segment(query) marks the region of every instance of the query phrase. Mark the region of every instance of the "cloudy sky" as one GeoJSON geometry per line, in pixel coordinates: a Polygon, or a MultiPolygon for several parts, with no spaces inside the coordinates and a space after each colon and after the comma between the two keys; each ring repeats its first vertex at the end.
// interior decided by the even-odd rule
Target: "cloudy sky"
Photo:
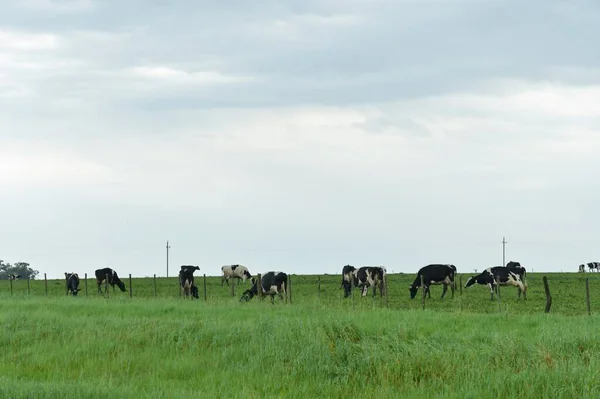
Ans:
{"type": "Polygon", "coordinates": [[[596,0],[566,1],[540,0],[281,0],[273,1],[9,0],[0,2],[0,257],[9,262],[25,261],[54,278],[69,270],[87,274],[106,265],[135,276],[166,275],[166,240],[170,240],[170,276],[183,264],[197,264],[206,275],[217,275],[224,264],[242,263],[254,273],[277,269],[292,273],[339,273],[343,265],[385,265],[389,271],[414,272],[427,263],[455,263],[461,273],[502,263],[502,237],[507,236],[506,256],[535,271],[577,270],[578,263],[600,260],[600,51],[600,5],[596,0]]]}

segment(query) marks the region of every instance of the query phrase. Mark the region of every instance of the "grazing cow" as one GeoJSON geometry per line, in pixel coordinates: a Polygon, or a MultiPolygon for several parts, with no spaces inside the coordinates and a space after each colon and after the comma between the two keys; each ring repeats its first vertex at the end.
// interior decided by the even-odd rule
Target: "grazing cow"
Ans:
{"type": "Polygon", "coordinates": [[[251,280],[253,284],[251,288],[245,291],[240,298],[240,302],[248,302],[256,295],[258,295],[258,286],[260,283],[260,288],[263,295],[267,295],[271,296],[272,304],[274,304],[274,296],[277,295],[287,303],[287,283],[288,275],[283,272],[270,271],[261,276],[261,282],[252,276],[251,280]]]}
{"type": "Polygon", "coordinates": [[[67,288],[67,294],[68,296],[70,291],[71,292],[73,296],[77,296],[78,292],[80,289],[78,288],[79,282],[79,278],[77,273],[65,273],[66,282],[67,288]]]}
{"type": "MultiPolygon", "coordinates": [[[[101,286],[108,276],[108,283],[112,286],[114,292],[114,286],[117,285],[123,293],[126,291],[125,284],[121,281],[116,272],[116,271],[110,268],[99,269],[95,270],[96,282],[97,280],[98,293],[102,293],[101,286]]],[[[107,287],[106,287],[104,292],[106,292],[107,287]]]]}
{"type": "Polygon", "coordinates": [[[585,273],[585,264],[580,264],[578,270],[578,272],[583,273],[585,273]]]}
{"type": "Polygon", "coordinates": [[[345,265],[342,270],[342,280],[340,289],[343,288],[344,290],[344,296],[345,298],[351,295],[351,291],[354,280],[354,273],[356,269],[355,267],[350,265],[345,265]]]}
{"type": "Polygon", "coordinates": [[[229,282],[227,281],[231,278],[236,278],[242,280],[243,284],[248,279],[253,278],[249,272],[247,267],[242,265],[226,265],[221,267],[222,273],[222,286],[225,281],[229,287],[229,282]]]}
{"type": "Polygon", "coordinates": [[[507,286],[509,285],[517,287],[518,291],[518,298],[519,300],[522,292],[525,300],[526,300],[527,283],[525,282],[526,274],[526,270],[517,262],[510,262],[505,266],[496,266],[488,268],[478,275],[470,277],[465,284],[465,288],[468,288],[476,283],[489,286],[492,301],[494,293],[498,291],[498,286],[507,286]]]}
{"type": "Polygon", "coordinates": [[[443,285],[443,291],[441,297],[442,299],[447,292],[448,286],[451,286],[452,292],[453,294],[455,288],[454,283],[454,279],[458,269],[452,264],[430,264],[420,268],[413,283],[409,286],[409,290],[411,299],[414,299],[418,291],[418,288],[421,287],[421,276],[423,279],[423,292],[431,298],[430,291],[430,285],[443,285]]]}
{"type": "Polygon", "coordinates": [[[187,265],[182,265],[179,274],[179,280],[181,288],[183,295],[187,298],[191,294],[192,298],[199,298],[197,286],[194,283],[194,279],[193,272],[201,269],[197,266],[187,265]]]}
{"type": "Polygon", "coordinates": [[[373,286],[373,297],[376,297],[377,287],[379,287],[381,296],[383,296],[384,288],[384,280],[386,272],[386,268],[379,266],[364,266],[352,272],[353,276],[354,286],[360,288],[363,298],[367,295],[368,288],[373,286]]]}
{"type": "Polygon", "coordinates": [[[587,265],[590,272],[595,269],[597,271],[595,272],[600,272],[600,262],[590,262],[585,265],[587,265]]]}
{"type": "Polygon", "coordinates": [[[8,276],[8,279],[11,280],[16,280],[21,279],[21,275],[18,275],[12,274],[8,276]]]}

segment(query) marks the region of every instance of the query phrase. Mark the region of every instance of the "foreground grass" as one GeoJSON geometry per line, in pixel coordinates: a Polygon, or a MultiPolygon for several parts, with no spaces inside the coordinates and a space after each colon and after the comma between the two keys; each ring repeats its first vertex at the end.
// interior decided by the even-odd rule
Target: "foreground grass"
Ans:
{"type": "Polygon", "coordinates": [[[3,354],[0,363],[0,397],[31,398],[128,398],[240,397],[247,398],[284,397],[346,397],[358,394],[369,397],[421,397],[468,398],[491,397],[600,397],[599,362],[600,343],[597,339],[600,317],[587,316],[484,314],[412,310],[390,310],[379,307],[376,303],[353,310],[351,305],[310,304],[274,305],[256,300],[242,306],[235,299],[212,304],[171,299],[88,299],[32,296],[4,299],[0,304],[0,345],[3,354]]]}

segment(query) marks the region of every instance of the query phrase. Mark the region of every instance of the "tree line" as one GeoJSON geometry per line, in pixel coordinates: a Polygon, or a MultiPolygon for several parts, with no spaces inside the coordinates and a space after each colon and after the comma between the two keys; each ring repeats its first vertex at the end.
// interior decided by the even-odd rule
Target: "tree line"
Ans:
{"type": "Polygon", "coordinates": [[[39,275],[39,271],[31,268],[29,263],[23,262],[18,262],[11,264],[0,259],[0,280],[8,280],[11,275],[20,276],[21,279],[29,279],[33,280],[39,275]]]}

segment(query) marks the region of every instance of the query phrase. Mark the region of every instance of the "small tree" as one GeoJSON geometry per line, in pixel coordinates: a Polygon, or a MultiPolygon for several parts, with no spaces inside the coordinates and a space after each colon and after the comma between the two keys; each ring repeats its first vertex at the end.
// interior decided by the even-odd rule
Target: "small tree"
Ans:
{"type": "Polygon", "coordinates": [[[10,263],[6,263],[2,260],[0,260],[0,279],[8,279],[10,275],[19,275],[23,279],[35,279],[40,272],[31,268],[29,263],[23,262],[17,262],[12,265],[10,263]]]}

